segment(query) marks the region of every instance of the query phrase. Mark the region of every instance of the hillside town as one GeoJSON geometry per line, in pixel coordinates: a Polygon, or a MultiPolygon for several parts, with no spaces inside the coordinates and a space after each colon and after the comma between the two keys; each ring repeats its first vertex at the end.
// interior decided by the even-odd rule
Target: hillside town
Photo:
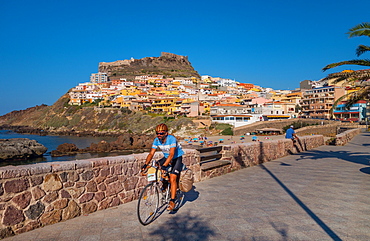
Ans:
{"type": "Polygon", "coordinates": [[[137,76],[132,80],[116,77],[109,77],[107,73],[100,72],[91,74],[89,83],[81,83],[69,92],[70,98],[69,105],[81,105],[94,104],[99,108],[118,108],[129,111],[163,114],[170,116],[205,117],[210,117],[212,122],[225,123],[238,127],[261,121],[296,118],[331,119],[352,122],[360,122],[365,120],[367,116],[367,101],[360,101],[348,108],[345,107],[345,101],[338,103],[331,113],[331,109],[336,101],[345,94],[356,90],[357,86],[344,86],[328,81],[313,81],[307,80],[300,82],[300,87],[294,90],[275,90],[271,88],[266,88],[248,83],[241,83],[234,80],[204,75],[200,79],[195,77],[185,78],[181,77],[167,78],[163,75],[145,75],[137,76]]]}

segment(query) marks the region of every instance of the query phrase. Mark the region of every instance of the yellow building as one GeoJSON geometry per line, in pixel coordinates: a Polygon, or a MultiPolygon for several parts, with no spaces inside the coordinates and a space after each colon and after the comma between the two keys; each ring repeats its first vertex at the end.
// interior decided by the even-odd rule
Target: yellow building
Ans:
{"type": "Polygon", "coordinates": [[[164,90],[163,93],[167,96],[179,96],[180,92],[177,90],[164,90]]]}
{"type": "Polygon", "coordinates": [[[152,102],[152,106],[151,108],[152,112],[158,113],[173,114],[173,112],[176,108],[176,103],[177,99],[175,98],[160,98],[158,99],[157,99],[152,102]]]}
{"type": "Polygon", "coordinates": [[[120,92],[120,94],[125,96],[134,95],[132,96],[137,95],[141,93],[141,90],[139,90],[136,88],[128,88],[126,89],[122,89],[120,92]]]}
{"type": "Polygon", "coordinates": [[[280,100],[281,101],[283,102],[294,103],[298,104],[302,98],[303,95],[302,92],[293,92],[295,93],[290,93],[282,96],[280,100]]]}

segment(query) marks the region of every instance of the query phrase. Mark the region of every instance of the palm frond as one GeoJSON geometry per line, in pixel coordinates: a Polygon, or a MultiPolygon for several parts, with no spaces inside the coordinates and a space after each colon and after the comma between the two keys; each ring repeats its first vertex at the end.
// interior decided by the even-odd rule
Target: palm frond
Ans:
{"type": "Polygon", "coordinates": [[[334,101],[333,105],[329,111],[330,115],[331,116],[332,116],[335,109],[337,105],[345,99],[346,99],[349,94],[349,93],[346,94],[340,97],[335,101],[334,101]]]}
{"type": "Polygon", "coordinates": [[[352,60],[339,62],[330,64],[324,67],[322,70],[325,71],[332,68],[344,65],[355,65],[366,66],[370,66],[370,60],[368,59],[361,59],[357,60],[352,60]]]}
{"type": "Polygon", "coordinates": [[[360,36],[366,36],[370,37],[370,23],[364,22],[366,23],[363,23],[359,24],[354,27],[350,29],[348,33],[350,38],[360,36]]]}
{"type": "Polygon", "coordinates": [[[346,101],[345,106],[345,108],[349,109],[351,106],[361,100],[369,100],[370,98],[370,86],[365,86],[367,87],[360,88],[359,90],[352,92],[346,94],[340,97],[334,102],[332,107],[329,112],[332,116],[334,110],[339,103],[343,101],[346,101]]]}
{"type": "Polygon", "coordinates": [[[338,83],[342,81],[345,81],[349,83],[354,82],[356,81],[361,82],[365,81],[370,80],[370,69],[365,69],[367,70],[361,70],[349,72],[339,72],[330,74],[326,77],[322,79],[325,80],[334,80],[334,83],[338,83]]]}
{"type": "Polygon", "coordinates": [[[366,86],[366,87],[361,88],[358,90],[354,92],[349,93],[347,97],[347,101],[346,106],[348,108],[357,102],[361,100],[369,100],[370,88],[370,86],[366,86]]]}
{"type": "Polygon", "coordinates": [[[359,45],[356,50],[356,55],[359,56],[368,51],[370,51],[370,46],[360,45],[359,45]]]}

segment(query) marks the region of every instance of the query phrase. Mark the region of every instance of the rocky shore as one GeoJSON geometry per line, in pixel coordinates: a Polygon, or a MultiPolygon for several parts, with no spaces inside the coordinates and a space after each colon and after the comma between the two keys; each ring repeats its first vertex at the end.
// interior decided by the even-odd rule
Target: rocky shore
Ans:
{"type": "Polygon", "coordinates": [[[88,148],[79,149],[75,144],[69,143],[65,143],[58,146],[56,150],[51,151],[51,155],[54,156],[73,155],[79,153],[94,153],[113,152],[117,152],[131,150],[135,150],[137,151],[142,150],[143,152],[149,150],[151,147],[154,136],[150,135],[145,135],[133,134],[125,133],[127,134],[122,134],[118,136],[116,140],[112,142],[102,141],[98,143],[92,143],[88,148]]]}
{"type": "Polygon", "coordinates": [[[21,160],[36,157],[42,156],[47,150],[47,148],[43,145],[34,140],[32,140],[25,138],[15,138],[13,139],[0,139],[0,161],[3,160],[9,160],[14,159],[21,160]]]}

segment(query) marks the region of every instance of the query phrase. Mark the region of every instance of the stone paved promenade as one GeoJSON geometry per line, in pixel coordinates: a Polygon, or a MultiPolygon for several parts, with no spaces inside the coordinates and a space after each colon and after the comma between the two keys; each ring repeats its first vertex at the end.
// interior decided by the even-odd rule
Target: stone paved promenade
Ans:
{"type": "Polygon", "coordinates": [[[275,240],[370,240],[370,133],[361,133],[345,146],[323,146],[314,150],[282,158],[262,165],[249,168],[195,184],[195,190],[188,193],[185,204],[177,213],[171,214],[166,211],[148,226],[142,226],[138,221],[136,215],[136,201],[113,208],[45,227],[5,239],[6,241],[15,240],[84,240],[88,241],[99,240],[260,240],[275,240]]]}

